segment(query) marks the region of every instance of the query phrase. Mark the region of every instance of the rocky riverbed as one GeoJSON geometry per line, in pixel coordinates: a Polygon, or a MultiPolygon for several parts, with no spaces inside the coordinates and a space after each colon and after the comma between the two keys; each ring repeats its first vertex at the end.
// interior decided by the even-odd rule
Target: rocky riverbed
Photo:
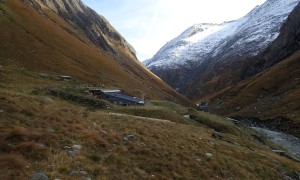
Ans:
{"type": "Polygon", "coordinates": [[[251,127],[255,130],[265,135],[273,142],[283,147],[290,153],[294,156],[298,158],[300,157],[300,138],[298,138],[292,135],[286,134],[282,132],[275,131],[264,128],[258,127],[251,127]]]}

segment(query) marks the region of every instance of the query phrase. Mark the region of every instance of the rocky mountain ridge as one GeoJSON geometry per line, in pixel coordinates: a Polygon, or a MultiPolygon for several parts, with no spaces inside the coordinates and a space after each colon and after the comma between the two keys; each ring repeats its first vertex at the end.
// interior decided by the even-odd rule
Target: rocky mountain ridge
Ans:
{"type": "Polygon", "coordinates": [[[83,4],[81,0],[33,0],[25,0],[23,1],[30,4],[34,7],[41,13],[50,9],[75,27],[75,29],[80,29],[85,36],[89,40],[97,46],[108,52],[116,55],[120,54],[120,51],[124,51],[128,55],[133,56],[136,60],[136,53],[134,49],[122,36],[117,30],[115,30],[105,18],[84,4],[83,4]]]}

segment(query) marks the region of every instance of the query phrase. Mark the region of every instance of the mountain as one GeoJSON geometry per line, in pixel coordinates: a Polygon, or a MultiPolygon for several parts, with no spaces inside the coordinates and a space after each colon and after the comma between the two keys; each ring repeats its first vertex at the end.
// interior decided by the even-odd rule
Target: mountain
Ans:
{"type": "Polygon", "coordinates": [[[260,123],[263,122],[270,127],[278,129],[300,137],[299,127],[300,129],[300,111],[299,107],[300,101],[300,50],[300,20],[300,5],[299,3],[291,13],[281,29],[278,38],[271,43],[266,50],[259,55],[248,67],[243,69],[242,71],[245,77],[250,76],[251,77],[237,84],[230,86],[218,93],[209,99],[210,105],[209,107],[210,111],[239,119],[250,119],[260,123]],[[256,74],[257,72],[261,72],[254,76],[250,75],[256,74]]]}
{"type": "Polygon", "coordinates": [[[269,44],[275,40],[278,36],[281,28],[291,12],[299,2],[299,0],[282,1],[280,0],[268,0],[263,4],[258,6],[245,16],[237,20],[218,24],[197,24],[188,29],[176,38],[166,44],[160,50],[153,58],[143,62],[149,69],[177,90],[195,102],[199,102],[212,94],[259,72],[260,71],[254,71],[244,74],[240,70],[252,63],[257,55],[261,53],[268,48],[269,44]]]}
{"type": "MultiPolygon", "coordinates": [[[[144,67],[135,57],[133,49],[119,33],[104,19],[79,1],[73,0],[0,0],[0,179],[160,179],[299,179],[300,167],[297,158],[299,148],[295,147],[297,155],[284,152],[264,136],[247,127],[238,127],[226,118],[193,109],[193,104],[144,67]],[[146,96],[146,106],[119,106],[96,98],[87,93],[89,88],[117,88],[137,97],[146,96]]],[[[252,67],[258,66],[253,62],[252,67]]]]}
{"type": "Polygon", "coordinates": [[[24,2],[28,3],[34,7],[42,14],[46,16],[48,15],[45,12],[44,8],[51,10],[61,17],[66,21],[72,25],[73,25],[75,29],[80,30],[91,42],[95,44],[99,47],[108,52],[116,54],[123,50],[124,51],[129,54],[135,56],[135,51],[133,47],[116,31],[104,17],[96,13],[96,12],[85,5],[79,0],[52,1],[48,0],[27,0],[24,2]]]}
{"type": "Polygon", "coordinates": [[[28,89],[38,87],[46,87],[52,85],[58,85],[62,82],[44,80],[39,77],[38,73],[46,73],[52,76],[68,75],[72,76],[75,80],[69,83],[80,84],[88,84],[94,86],[99,86],[109,88],[118,88],[130,94],[140,97],[142,91],[148,99],[165,99],[185,104],[192,105],[187,99],[180,95],[143,66],[135,57],[135,51],[131,45],[112,27],[106,19],[85,5],[79,0],[67,0],[63,1],[57,0],[52,1],[48,0],[11,0],[0,3],[0,42],[0,64],[3,68],[1,70],[1,87],[9,88],[14,87],[28,89]]]}

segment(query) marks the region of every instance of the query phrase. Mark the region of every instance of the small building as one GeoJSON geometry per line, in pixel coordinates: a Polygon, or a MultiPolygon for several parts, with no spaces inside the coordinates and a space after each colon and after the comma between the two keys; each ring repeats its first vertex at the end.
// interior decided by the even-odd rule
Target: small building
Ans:
{"type": "Polygon", "coordinates": [[[71,76],[61,75],[60,74],[59,79],[64,81],[68,81],[72,80],[72,77],[71,76]]]}
{"type": "Polygon", "coordinates": [[[114,104],[126,106],[134,105],[138,105],[142,106],[144,105],[144,101],[132,96],[122,93],[121,90],[117,90],[101,89],[90,89],[89,91],[92,95],[97,97],[108,101],[114,104]]]}

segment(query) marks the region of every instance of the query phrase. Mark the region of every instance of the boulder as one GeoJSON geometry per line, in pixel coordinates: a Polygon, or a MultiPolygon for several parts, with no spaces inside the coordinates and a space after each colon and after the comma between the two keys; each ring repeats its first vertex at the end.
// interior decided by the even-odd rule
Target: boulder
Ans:
{"type": "Polygon", "coordinates": [[[49,180],[49,178],[43,173],[36,173],[32,176],[31,180],[49,180]]]}

